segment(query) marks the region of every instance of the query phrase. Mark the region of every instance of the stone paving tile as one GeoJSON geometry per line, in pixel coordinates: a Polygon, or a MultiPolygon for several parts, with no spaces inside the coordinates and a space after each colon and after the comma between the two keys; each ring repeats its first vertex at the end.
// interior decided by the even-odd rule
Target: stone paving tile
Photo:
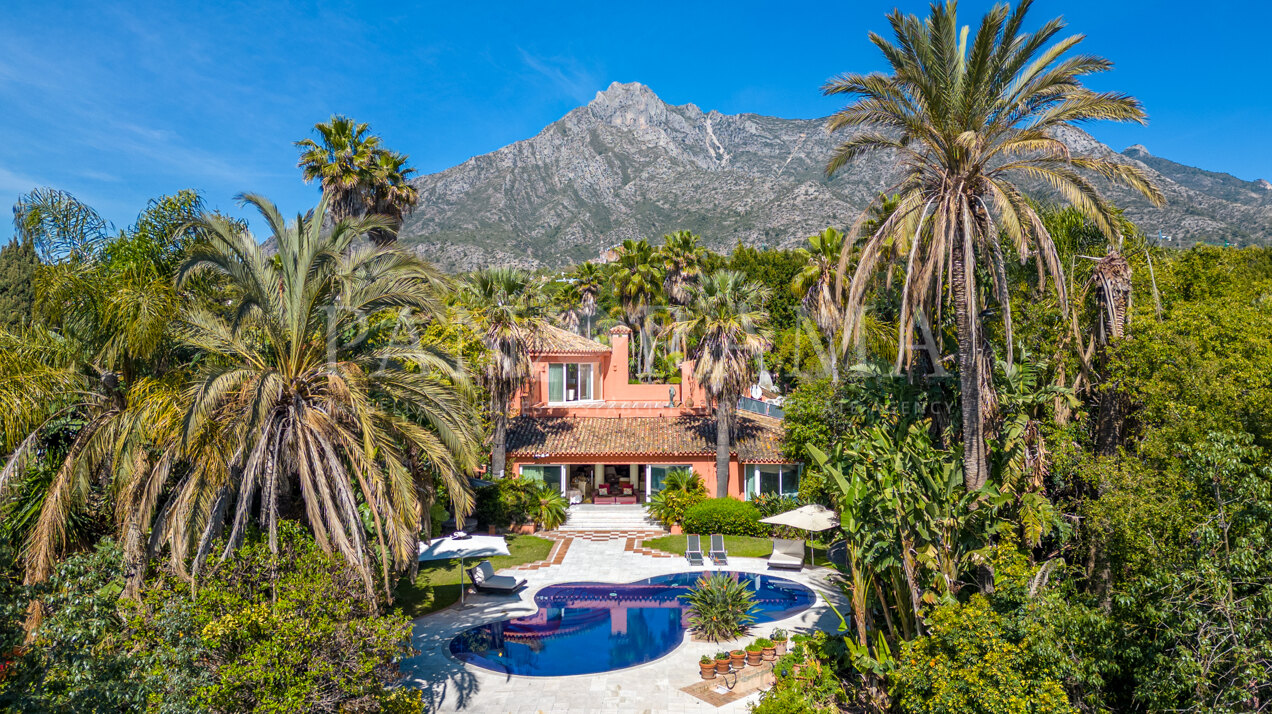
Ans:
{"type": "MultiPolygon", "coordinates": [[[[535,613],[534,593],[552,583],[586,580],[621,583],[687,570],[713,570],[711,566],[692,568],[678,556],[654,557],[639,553],[639,544],[626,551],[628,538],[650,534],[625,534],[619,539],[586,539],[569,532],[570,542],[549,557],[560,562],[547,567],[517,572],[529,582],[518,595],[470,595],[463,607],[453,606],[414,621],[413,645],[422,654],[402,664],[409,681],[422,690],[429,711],[475,713],[576,711],[597,712],[718,712],[726,714],[743,713],[756,695],[716,708],[679,689],[699,680],[697,658],[734,645],[695,642],[688,635],[673,652],[656,661],[628,669],[592,675],[565,677],[535,677],[505,676],[463,664],[449,655],[449,641],[459,632],[484,623],[535,613]]],[[[799,633],[820,629],[835,630],[839,621],[821,599],[815,606],[787,620],[758,627],[743,642],[769,633],[775,626],[799,633]]],[[[840,606],[844,604],[841,593],[827,578],[833,571],[823,568],[808,568],[800,572],[783,571],[775,575],[804,583],[840,606]]],[[[763,559],[731,558],[728,570],[769,573],[763,559]]]]}

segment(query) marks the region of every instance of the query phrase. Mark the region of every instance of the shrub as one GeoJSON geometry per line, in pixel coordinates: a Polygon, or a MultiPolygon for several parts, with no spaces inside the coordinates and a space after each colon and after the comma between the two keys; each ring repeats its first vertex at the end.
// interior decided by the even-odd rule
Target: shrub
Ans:
{"type": "Polygon", "coordinates": [[[708,495],[704,484],[691,469],[677,469],[668,473],[663,483],[663,488],[652,497],[646,508],[650,517],[660,522],[666,527],[683,522],[686,513],[690,508],[706,499],[708,495]]]}
{"type": "Polygon", "coordinates": [[[542,482],[530,479],[508,477],[498,480],[494,486],[478,489],[476,496],[477,501],[474,515],[480,524],[504,528],[511,525],[538,522],[541,490],[543,486],[542,482]]]}
{"type": "Polygon", "coordinates": [[[717,498],[704,500],[688,509],[684,518],[684,529],[686,533],[705,535],[716,533],[727,535],[763,537],[767,535],[767,528],[759,522],[760,514],[754,504],[730,498],[717,498]]]}
{"type": "Polygon", "coordinates": [[[552,530],[565,523],[567,517],[568,503],[565,497],[557,490],[544,484],[540,484],[539,491],[534,500],[534,521],[546,530],[552,530]]]}
{"type": "Polygon", "coordinates": [[[750,612],[756,607],[754,591],[728,574],[719,573],[712,575],[704,575],[690,592],[680,597],[688,601],[688,622],[695,633],[710,641],[728,640],[745,633],[754,619],[750,612]]]}

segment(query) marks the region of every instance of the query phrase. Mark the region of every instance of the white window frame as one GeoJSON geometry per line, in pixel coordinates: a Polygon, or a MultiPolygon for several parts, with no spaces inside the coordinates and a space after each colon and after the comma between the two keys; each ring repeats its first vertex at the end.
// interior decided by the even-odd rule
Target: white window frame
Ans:
{"type": "MultiPolygon", "coordinates": [[[[555,468],[559,469],[559,490],[563,495],[567,493],[568,483],[569,465],[563,464],[549,464],[525,463],[518,466],[518,476],[521,478],[529,478],[524,470],[528,467],[545,469],[550,468],[555,468]]],[[[545,477],[544,483],[550,483],[545,477]]]]}
{"type": "MultiPolygon", "coordinates": [[[[802,464],[748,464],[747,469],[747,477],[744,485],[746,500],[750,501],[760,494],[760,467],[778,467],[778,495],[783,496],[787,493],[784,487],[784,479],[787,474],[791,473],[798,477],[802,474],[802,464]]],[[[798,488],[790,493],[797,494],[798,488]]]]}
{"type": "Polygon", "coordinates": [[[646,464],[644,476],[644,490],[647,503],[652,496],[652,471],[654,467],[666,468],[669,471],[678,469],[693,470],[691,464],[646,464]]]}
{"type": "MultiPolygon", "coordinates": [[[[548,365],[548,380],[545,402],[550,405],[565,405],[583,403],[592,403],[600,401],[597,376],[600,370],[597,364],[592,362],[555,362],[548,365]],[[586,399],[570,399],[568,389],[568,370],[569,366],[573,366],[581,373],[585,367],[589,374],[587,382],[591,395],[586,399]],[[553,370],[559,368],[562,372],[562,400],[558,401],[552,399],[551,390],[551,375],[553,370]]],[[[584,382],[580,378],[579,385],[584,382]]]]}

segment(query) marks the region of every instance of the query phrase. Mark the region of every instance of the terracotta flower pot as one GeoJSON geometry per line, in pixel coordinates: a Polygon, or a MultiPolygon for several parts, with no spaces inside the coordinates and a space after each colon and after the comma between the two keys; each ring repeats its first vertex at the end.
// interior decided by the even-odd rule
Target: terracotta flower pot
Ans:
{"type": "Polygon", "coordinates": [[[735,669],[740,669],[744,667],[746,663],[746,652],[743,650],[735,650],[730,652],[730,656],[732,664],[735,669]]]}
{"type": "Polygon", "coordinates": [[[748,650],[746,652],[748,666],[757,666],[761,664],[762,652],[758,650],[754,651],[748,650]]]}
{"type": "Polygon", "coordinates": [[[716,672],[722,674],[727,674],[730,670],[731,659],[725,658],[727,659],[717,659],[714,664],[716,672]]]}
{"type": "Polygon", "coordinates": [[[678,524],[673,524],[670,526],[669,533],[672,535],[679,535],[683,533],[682,527],[678,524]]]}
{"type": "Polygon", "coordinates": [[[776,658],[776,647],[766,647],[762,649],[762,657],[764,661],[774,661],[776,658]]]}
{"type": "Polygon", "coordinates": [[[530,535],[536,533],[536,525],[532,523],[528,524],[522,524],[515,527],[515,532],[519,534],[530,535]]]}
{"type": "Polygon", "coordinates": [[[787,640],[774,640],[774,642],[777,656],[785,655],[787,651],[787,640]]]}
{"type": "Polygon", "coordinates": [[[717,671],[715,662],[704,663],[700,662],[700,673],[702,679],[707,680],[715,678],[717,671]]]}

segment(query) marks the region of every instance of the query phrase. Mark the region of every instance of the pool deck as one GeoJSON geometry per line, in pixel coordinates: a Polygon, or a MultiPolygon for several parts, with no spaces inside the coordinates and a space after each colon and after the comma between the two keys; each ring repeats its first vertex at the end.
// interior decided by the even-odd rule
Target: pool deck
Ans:
{"type": "Polygon", "coordinates": [[[410,683],[422,689],[429,711],[488,713],[570,713],[627,714],[633,712],[746,712],[756,695],[716,708],[680,689],[700,680],[697,662],[702,655],[740,647],[727,643],[694,642],[687,632],[681,645],[662,659],[622,670],[597,674],[556,677],[507,676],[461,663],[450,654],[448,644],[460,631],[489,622],[535,613],[534,594],[543,587],[555,583],[585,581],[626,583],[658,575],[691,570],[728,570],[771,574],[802,583],[822,596],[811,608],[784,620],[757,626],[739,643],[744,644],[779,627],[793,633],[838,629],[839,619],[824,601],[826,597],[843,611],[845,602],[838,588],[829,581],[833,569],[807,567],[801,571],[769,569],[764,559],[731,557],[727,566],[691,568],[683,558],[654,557],[624,548],[630,541],[624,537],[574,537],[561,563],[530,570],[509,570],[504,573],[526,578],[529,585],[517,595],[469,595],[463,607],[456,605],[414,620],[413,644],[421,654],[403,664],[410,683]]]}

